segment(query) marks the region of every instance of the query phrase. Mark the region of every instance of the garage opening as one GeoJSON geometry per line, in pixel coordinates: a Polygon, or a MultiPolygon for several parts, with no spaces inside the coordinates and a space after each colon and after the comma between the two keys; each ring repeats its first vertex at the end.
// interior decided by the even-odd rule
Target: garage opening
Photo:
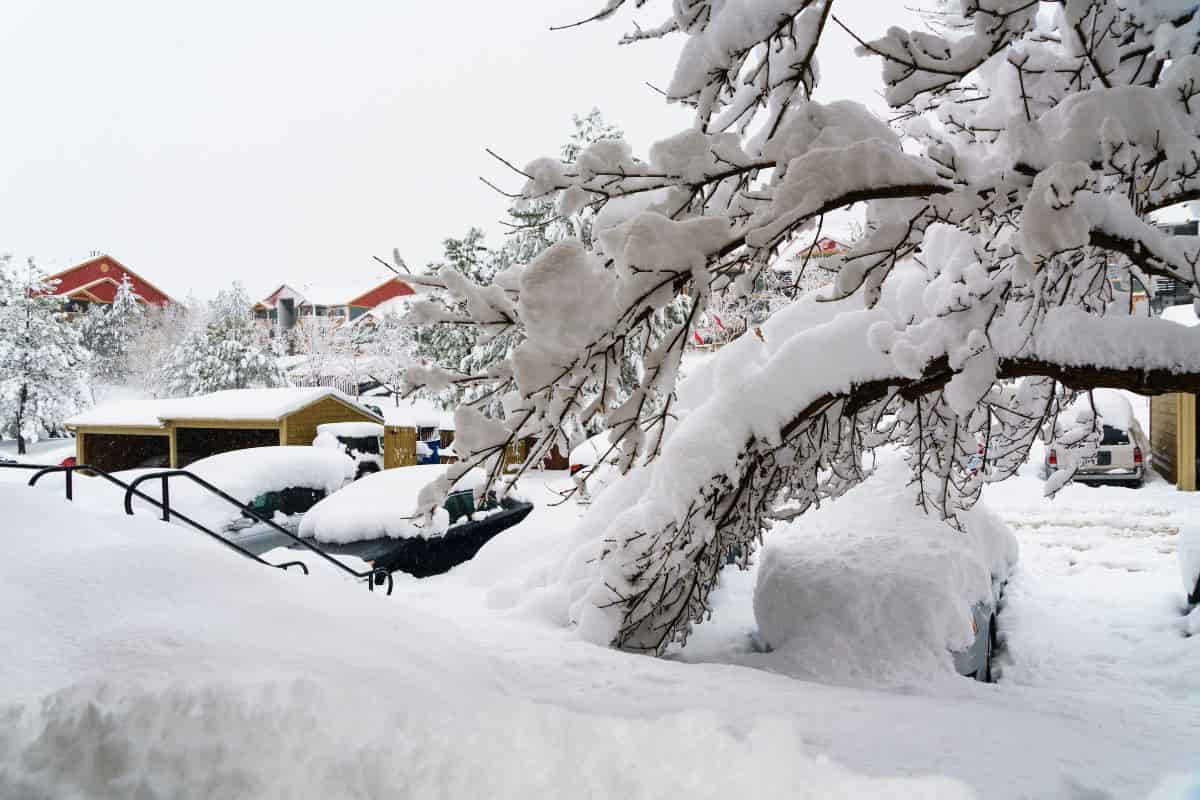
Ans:
{"type": "Polygon", "coordinates": [[[85,434],[84,451],[87,463],[107,472],[138,468],[161,467],[169,467],[169,440],[168,436],[141,435],[100,434],[85,434]]]}
{"type": "Polygon", "coordinates": [[[176,428],[176,441],[178,461],[177,466],[181,468],[198,460],[213,455],[230,451],[265,446],[277,446],[280,442],[280,435],[278,429],[225,429],[203,428],[176,428]]]}

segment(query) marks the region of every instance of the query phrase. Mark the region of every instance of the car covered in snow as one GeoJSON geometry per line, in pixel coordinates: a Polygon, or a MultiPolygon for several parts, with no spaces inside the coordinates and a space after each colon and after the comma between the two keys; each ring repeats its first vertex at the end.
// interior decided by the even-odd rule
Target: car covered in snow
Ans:
{"type": "Polygon", "coordinates": [[[380,471],[384,466],[384,425],[367,421],[347,421],[321,424],[317,426],[317,435],[313,443],[313,447],[321,447],[339,449],[355,461],[356,466],[355,479],[380,471]]]}
{"type": "MultiPolygon", "coordinates": [[[[294,529],[302,516],[323,499],[339,490],[354,478],[356,463],[341,450],[300,446],[269,446],[236,450],[214,455],[188,464],[186,470],[230,495],[259,515],[294,529]]],[[[226,532],[240,532],[257,525],[256,521],[237,507],[183,476],[169,478],[169,503],[171,508],[192,518],[210,528],[226,532]]],[[[155,478],[140,482],[136,489],[156,500],[161,500],[161,482],[155,478]]],[[[131,470],[115,474],[122,480],[129,481],[165,470],[131,470]]]]}
{"type": "Polygon", "coordinates": [[[499,498],[495,493],[479,496],[487,475],[475,468],[459,479],[430,523],[424,524],[415,516],[421,490],[444,474],[446,466],[426,465],[391,469],[367,476],[315,505],[302,519],[298,534],[330,553],[354,556],[389,571],[401,571],[420,578],[442,573],[472,558],[487,541],[526,518],[534,506],[513,493],[499,498]]]}
{"type": "MultiPolygon", "coordinates": [[[[1079,466],[1073,478],[1076,483],[1120,483],[1136,487],[1141,485],[1145,476],[1145,464],[1144,455],[1149,449],[1146,437],[1134,414],[1130,401],[1119,390],[1099,389],[1093,391],[1090,396],[1083,394],[1062,413],[1056,433],[1060,434],[1067,428],[1091,424],[1093,408],[1101,429],[1101,439],[1096,453],[1079,466]]],[[[1042,471],[1045,478],[1049,478],[1054,472],[1067,466],[1067,457],[1057,446],[1046,447],[1042,471]]]]}
{"type": "Polygon", "coordinates": [[[841,497],[771,532],[761,554],[753,604],[761,643],[809,677],[864,681],[896,679],[906,682],[939,670],[990,682],[999,599],[1018,554],[1017,541],[1005,523],[981,504],[959,515],[960,531],[918,508],[903,460],[894,456],[880,463],[876,474],[841,497]]]}

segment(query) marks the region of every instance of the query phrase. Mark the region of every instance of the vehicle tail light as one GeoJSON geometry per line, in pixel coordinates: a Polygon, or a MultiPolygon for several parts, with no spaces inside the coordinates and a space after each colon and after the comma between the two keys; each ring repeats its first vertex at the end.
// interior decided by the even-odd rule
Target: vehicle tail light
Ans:
{"type": "Polygon", "coordinates": [[[569,467],[569,475],[573,476],[584,468],[584,465],[580,464],[571,464],[569,467]]]}
{"type": "Polygon", "coordinates": [[[1133,453],[1133,459],[1135,464],[1139,465],[1143,463],[1143,454],[1140,447],[1135,446],[1133,453]]]}
{"type": "Polygon", "coordinates": [[[1057,458],[1055,449],[1050,449],[1048,455],[1048,464],[1052,466],[1057,466],[1057,458]]]}

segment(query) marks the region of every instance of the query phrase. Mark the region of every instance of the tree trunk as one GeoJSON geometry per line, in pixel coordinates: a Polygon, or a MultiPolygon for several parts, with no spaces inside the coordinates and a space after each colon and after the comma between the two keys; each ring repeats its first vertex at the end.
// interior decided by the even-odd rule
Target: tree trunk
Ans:
{"type": "Polygon", "coordinates": [[[19,391],[16,412],[16,428],[17,450],[18,455],[26,455],[26,446],[23,428],[24,411],[28,397],[28,384],[23,383],[19,391]]]}

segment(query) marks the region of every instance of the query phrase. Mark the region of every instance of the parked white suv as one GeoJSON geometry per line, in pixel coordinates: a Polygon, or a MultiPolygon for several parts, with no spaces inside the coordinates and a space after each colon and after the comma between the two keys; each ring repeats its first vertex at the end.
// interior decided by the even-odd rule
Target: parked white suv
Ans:
{"type": "MultiPolygon", "coordinates": [[[[1136,487],[1143,483],[1145,471],[1145,453],[1149,450],[1146,437],[1135,417],[1128,399],[1118,390],[1094,390],[1093,396],[1102,431],[1102,438],[1095,456],[1080,466],[1072,480],[1084,483],[1121,483],[1136,487]]],[[[1066,466],[1065,459],[1061,459],[1055,447],[1051,446],[1046,449],[1043,471],[1045,477],[1060,468],[1066,466]]],[[[1064,415],[1083,415],[1090,420],[1091,402],[1085,394],[1065,411],[1064,415]]],[[[1074,421],[1069,417],[1059,423],[1074,421]]]]}

